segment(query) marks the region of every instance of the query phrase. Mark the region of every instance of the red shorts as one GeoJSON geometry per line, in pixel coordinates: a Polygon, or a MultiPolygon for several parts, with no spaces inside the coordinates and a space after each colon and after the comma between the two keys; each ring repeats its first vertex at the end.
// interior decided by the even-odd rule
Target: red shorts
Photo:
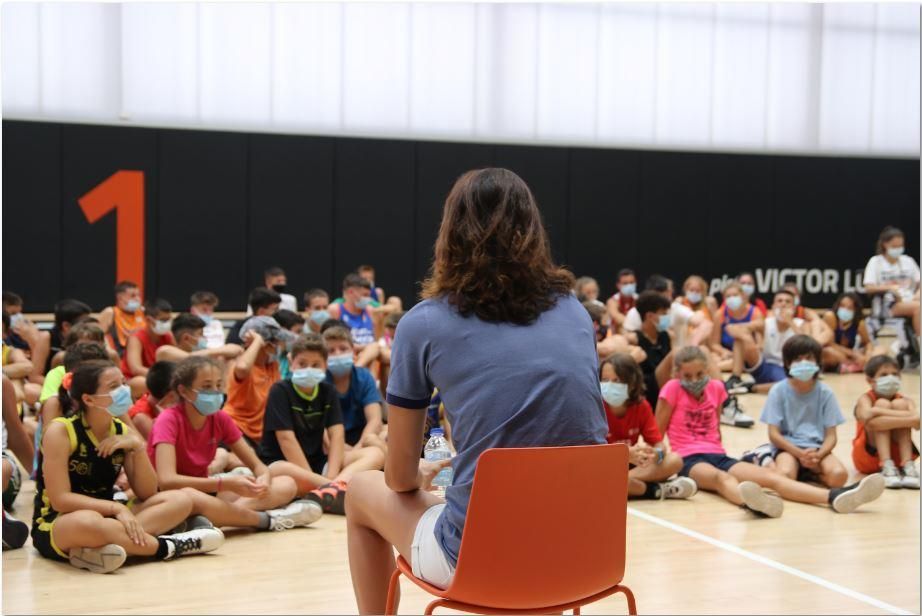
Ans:
{"type": "MultiPolygon", "coordinates": [[[[877,453],[876,447],[871,443],[867,443],[867,431],[861,430],[857,435],[853,442],[852,457],[856,470],[863,474],[871,474],[879,472],[881,463],[877,453]]],[[[897,467],[901,467],[903,462],[900,458],[898,445],[895,441],[891,440],[891,457],[897,467]]],[[[919,453],[913,444],[913,451],[912,460],[919,458],[919,453]]]]}

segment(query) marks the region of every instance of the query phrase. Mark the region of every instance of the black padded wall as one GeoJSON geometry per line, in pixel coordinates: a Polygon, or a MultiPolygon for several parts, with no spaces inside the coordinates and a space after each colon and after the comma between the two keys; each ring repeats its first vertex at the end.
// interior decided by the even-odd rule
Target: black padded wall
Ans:
{"type": "Polygon", "coordinates": [[[115,214],[88,224],[76,200],[118,170],[139,170],[145,173],[146,229],[145,235],[146,295],[168,298],[176,309],[186,309],[191,292],[208,289],[220,295],[222,310],[244,309],[248,291],[261,283],[264,268],[277,264],[288,270],[290,291],[298,297],[315,285],[339,295],[342,277],[362,262],[375,265],[379,284],[412,306],[431,260],[443,203],[455,179],[467,169],[493,165],[511,168],[531,186],[541,208],[556,258],[578,274],[597,277],[605,294],[612,293],[615,273],[622,267],[634,267],[641,279],[657,271],[680,281],[693,272],[712,280],[754,269],[767,295],[785,269],[788,280],[800,279],[809,305],[825,305],[854,282],[873,251],[878,232],[889,223],[905,230],[910,254],[919,256],[919,160],[642,151],[589,148],[381,140],[3,121],[3,287],[23,294],[29,311],[48,311],[59,297],[75,296],[99,309],[111,303],[115,272],[115,214]]]}

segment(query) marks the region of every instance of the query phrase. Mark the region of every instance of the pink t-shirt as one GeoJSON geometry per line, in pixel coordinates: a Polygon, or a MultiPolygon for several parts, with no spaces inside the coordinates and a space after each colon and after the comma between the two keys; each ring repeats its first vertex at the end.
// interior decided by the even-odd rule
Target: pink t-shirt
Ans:
{"type": "Polygon", "coordinates": [[[699,401],[682,387],[679,379],[672,379],[663,386],[659,393],[659,397],[669,403],[673,410],[670,421],[666,429],[671,449],[683,457],[695,454],[726,454],[720,439],[719,424],[719,410],[728,396],[721,380],[712,379],[706,386],[699,401]]]}
{"type": "Polygon", "coordinates": [[[175,446],[176,454],[177,474],[204,478],[208,476],[207,467],[212,461],[219,443],[231,445],[237,442],[243,434],[231,418],[222,410],[207,417],[203,427],[197,430],[192,427],[181,404],[164,410],[155,420],[148,441],[148,454],[152,462],[156,466],[155,447],[161,443],[168,443],[175,446]]]}

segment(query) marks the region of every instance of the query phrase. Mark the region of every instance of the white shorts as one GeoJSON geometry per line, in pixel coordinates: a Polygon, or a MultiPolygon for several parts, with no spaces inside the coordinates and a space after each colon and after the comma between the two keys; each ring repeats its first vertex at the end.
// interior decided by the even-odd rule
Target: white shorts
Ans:
{"type": "Polygon", "coordinates": [[[414,576],[442,589],[448,588],[453,578],[455,570],[451,564],[436,538],[434,532],[435,525],[445,505],[443,502],[427,509],[420,519],[415,530],[411,550],[411,565],[414,576]]]}

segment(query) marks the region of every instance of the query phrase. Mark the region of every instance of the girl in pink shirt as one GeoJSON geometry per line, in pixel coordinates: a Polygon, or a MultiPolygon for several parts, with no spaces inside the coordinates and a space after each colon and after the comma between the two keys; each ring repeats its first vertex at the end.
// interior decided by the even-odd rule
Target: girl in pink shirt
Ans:
{"type": "Polygon", "coordinates": [[[883,478],[873,474],[854,484],[841,488],[827,489],[796,481],[767,469],[727,456],[721,441],[719,411],[727,395],[722,382],[709,378],[706,357],[699,347],[684,347],[676,353],[674,378],[661,389],[656,410],[656,419],[660,431],[668,436],[671,448],[685,459],[679,475],[692,478],[700,489],[717,493],[727,500],[757,514],[769,517],[780,517],[783,512],[783,499],[812,504],[829,504],[835,512],[848,513],[880,496],[884,489],[883,478]],[[769,488],[781,497],[764,492],[762,488],[769,488]]]}
{"type": "Polygon", "coordinates": [[[194,515],[203,516],[216,526],[253,527],[262,530],[284,530],[313,523],[323,514],[320,505],[311,501],[293,501],[298,487],[291,477],[273,477],[254,451],[246,442],[233,420],[223,411],[222,368],[215,360],[202,356],[191,356],[176,364],[172,384],[180,403],[163,411],[156,419],[149,438],[148,453],[154,463],[160,486],[166,489],[180,489],[192,499],[194,515]],[[220,442],[225,442],[252,472],[252,476],[238,475],[208,476],[207,469],[220,442]]]}

